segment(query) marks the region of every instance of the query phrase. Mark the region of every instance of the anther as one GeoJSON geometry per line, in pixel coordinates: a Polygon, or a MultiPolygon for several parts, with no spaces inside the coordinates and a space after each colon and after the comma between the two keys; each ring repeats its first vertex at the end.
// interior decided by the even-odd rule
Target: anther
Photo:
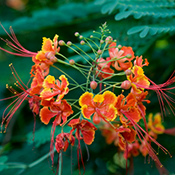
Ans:
{"type": "Polygon", "coordinates": [[[10,62],[9,67],[12,66],[12,62],[11,64],[10,62]]]}

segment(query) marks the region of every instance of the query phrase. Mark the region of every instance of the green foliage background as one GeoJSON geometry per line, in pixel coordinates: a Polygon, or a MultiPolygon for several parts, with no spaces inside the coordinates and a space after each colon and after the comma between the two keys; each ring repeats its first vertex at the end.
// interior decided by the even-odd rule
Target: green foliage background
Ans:
{"type": "MultiPolygon", "coordinates": [[[[90,35],[90,31],[97,30],[100,25],[106,22],[113,38],[117,39],[117,43],[123,45],[132,47],[137,55],[142,55],[149,60],[150,64],[145,70],[146,75],[158,84],[165,82],[172,73],[175,67],[175,2],[172,0],[78,0],[53,0],[52,3],[48,0],[22,0],[27,3],[22,10],[16,10],[6,5],[7,0],[0,0],[0,20],[3,26],[7,29],[12,26],[21,44],[27,49],[35,52],[40,50],[43,36],[52,38],[56,33],[65,41],[71,41],[78,44],[78,39],[73,35],[77,31],[84,35],[90,35]]],[[[49,175],[53,174],[49,155],[47,155],[49,151],[50,133],[51,126],[44,126],[39,120],[37,116],[35,138],[32,142],[33,116],[26,102],[18,109],[10,123],[6,134],[0,134],[0,174],[5,175],[11,174],[9,173],[26,175],[35,174],[49,175]],[[45,159],[39,163],[36,162],[45,156],[45,159]]],[[[98,130],[95,137],[95,142],[87,150],[84,144],[82,144],[83,153],[86,169],[86,175],[120,175],[125,174],[125,166],[122,159],[120,164],[117,157],[117,148],[112,145],[107,145],[104,139],[98,130]],[[88,162],[88,153],[89,151],[90,156],[88,162]]],[[[32,63],[31,58],[23,58],[10,55],[0,50],[0,100],[11,95],[5,87],[7,83],[12,86],[15,81],[8,66],[12,61],[16,70],[23,81],[27,83],[30,77],[29,73],[32,63]]],[[[166,135],[160,135],[158,141],[170,151],[173,157],[171,158],[160,151],[159,159],[171,174],[175,174],[174,166],[175,160],[175,137],[166,135]]],[[[69,174],[78,175],[77,164],[76,147],[74,147],[63,154],[63,175],[69,174]]],[[[155,175],[159,174],[153,162],[148,165],[141,155],[134,159],[134,175],[155,175]]],[[[147,113],[151,112],[155,113],[160,111],[159,104],[154,92],[150,96],[151,103],[147,107],[147,113]]],[[[175,127],[175,116],[171,113],[164,118],[164,124],[166,128],[175,127]]],[[[60,51],[68,57],[73,58],[78,61],[83,61],[79,57],[64,48],[60,51]]],[[[8,104],[12,103],[12,99],[5,101],[1,101],[0,108],[1,115],[8,104]]],[[[77,72],[70,69],[68,71],[66,66],[61,66],[61,70],[65,70],[74,77],[78,77],[77,72]]],[[[0,37],[7,38],[5,32],[0,27],[0,37]]],[[[61,73],[53,69],[52,73],[58,77],[61,73]]],[[[0,41],[0,47],[8,48],[5,43],[0,41]]],[[[58,156],[55,156],[55,164],[56,164],[58,156]]],[[[55,133],[60,133],[59,128],[55,133]]],[[[81,76],[78,81],[81,82],[81,76]]]]}

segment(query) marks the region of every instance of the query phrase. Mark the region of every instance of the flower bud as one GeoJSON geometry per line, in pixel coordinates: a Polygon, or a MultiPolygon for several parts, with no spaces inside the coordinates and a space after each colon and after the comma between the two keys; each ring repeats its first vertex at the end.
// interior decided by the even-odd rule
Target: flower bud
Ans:
{"type": "Polygon", "coordinates": [[[122,48],[122,45],[119,45],[117,46],[119,50],[120,49],[122,48]]]}
{"type": "Polygon", "coordinates": [[[46,58],[53,62],[57,62],[57,59],[53,53],[54,52],[46,52],[45,55],[46,58]]]}
{"type": "Polygon", "coordinates": [[[83,39],[83,36],[81,35],[78,37],[81,39],[83,39]]]}
{"type": "Polygon", "coordinates": [[[71,46],[72,44],[71,40],[70,42],[69,40],[67,43],[68,46],[71,46]]]}
{"type": "Polygon", "coordinates": [[[133,56],[131,54],[127,54],[126,56],[127,58],[131,58],[133,56]]]}
{"type": "Polygon", "coordinates": [[[132,73],[131,69],[127,69],[125,72],[126,76],[133,74],[132,73]]]}
{"type": "Polygon", "coordinates": [[[80,41],[81,46],[82,45],[86,44],[85,43],[84,40],[80,41]]]}
{"type": "Polygon", "coordinates": [[[76,31],[74,35],[77,37],[79,36],[79,33],[77,32],[76,31]]]}
{"type": "Polygon", "coordinates": [[[100,51],[99,49],[97,52],[98,55],[101,55],[102,53],[101,49],[100,51]]]}
{"type": "Polygon", "coordinates": [[[93,38],[93,35],[90,35],[90,38],[93,38]]]}
{"type": "Polygon", "coordinates": [[[100,44],[103,44],[104,42],[104,40],[100,40],[100,44]]]}
{"type": "Polygon", "coordinates": [[[114,39],[110,36],[108,36],[105,40],[107,44],[111,44],[113,40],[114,39]]]}
{"type": "Polygon", "coordinates": [[[91,81],[90,86],[94,91],[97,87],[97,82],[95,81],[91,81]]]}
{"type": "Polygon", "coordinates": [[[74,65],[75,63],[75,62],[72,58],[70,61],[69,59],[69,64],[74,65]]]}
{"type": "Polygon", "coordinates": [[[123,83],[122,81],[121,88],[126,90],[130,89],[131,85],[131,82],[129,80],[125,80],[123,83]]]}
{"type": "Polygon", "coordinates": [[[60,46],[64,46],[65,44],[66,43],[62,40],[61,40],[58,42],[60,46]]]}

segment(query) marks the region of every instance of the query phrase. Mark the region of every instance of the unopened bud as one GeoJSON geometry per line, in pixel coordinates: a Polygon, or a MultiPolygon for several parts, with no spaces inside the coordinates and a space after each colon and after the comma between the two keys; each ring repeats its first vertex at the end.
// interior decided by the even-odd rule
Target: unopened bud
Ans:
{"type": "Polygon", "coordinates": [[[58,42],[60,46],[64,46],[65,44],[66,43],[62,40],[61,40],[58,42]]]}
{"type": "Polygon", "coordinates": [[[93,38],[93,35],[90,35],[90,38],[93,38]]]}
{"type": "Polygon", "coordinates": [[[107,44],[111,44],[113,40],[114,39],[110,36],[108,36],[105,41],[106,41],[107,44]]]}
{"type": "Polygon", "coordinates": [[[94,91],[97,87],[97,82],[95,81],[91,81],[90,86],[94,91]]]}
{"type": "Polygon", "coordinates": [[[116,39],[112,41],[116,43],[118,41],[116,39]]]}
{"type": "Polygon", "coordinates": [[[81,39],[83,39],[83,36],[81,35],[78,37],[81,39]]]}
{"type": "Polygon", "coordinates": [[[131,82],[129,80],[125,80],[123,83],[122,81],[121,88],[126,90],[130,89],[131,85],[131,82]]]}
{"type": "Polygon", "coordinates": [[[127,54],[126,56],[127,58],[131,58],[133,56],[131,54],[127,54]]]}
{"type": "Polygon", "coordinates": [[[131,69],[127,69],[125,72],[126,76],[133,74],[132,73],[131,69]]]}
{"type": "Polygon", "coordinates": [[[103,44],[104,42],[104,40],[100,40],[100,43],[103,44]]]}
{"type": "Polygon", "coordinates": [[[77,32],[76,31],[74,35],[77,37],[79,36],[79,33],[77,32]]]}
{"type": "Polygon", "coordinates": [[[72,44],[71,40],[70,42],[69,40],[67,43],[68,46],[71,46],[72,44]]]}
{"type": "Polygon", "coordinates": [[[95,33],[95,31],[92,32],[95,33]]]}
{"type": "Polygon", "coordinates": [[[98,55],[101,55],[102,53],[101,49],[100,51],[99,49],[97,52],[98,55]]]}
{"type": "Polygon", "coordinates": [[[72,59],[68,61],[70,62],[69,63],[72,65],[76,64],[74,63],[76,62],[72,59]]]}
{"type": "Polygon", "coordinates": [[[122,45],[119,45],[117,46],[119,50],[120,49],[122,48],[122,45]]]}
{"type": "Polygon", "coordinates": [[[46,52],[45,55],[45,57],[51,61],[52,62],[57,62],[57,59],[53,53],[54,52],[46,52]]]}
{"type": "Polygon", "coordinates": [[[80,41],[81,46],[82,45],[86,44],[85,43],[84,40],[80,41]]]}

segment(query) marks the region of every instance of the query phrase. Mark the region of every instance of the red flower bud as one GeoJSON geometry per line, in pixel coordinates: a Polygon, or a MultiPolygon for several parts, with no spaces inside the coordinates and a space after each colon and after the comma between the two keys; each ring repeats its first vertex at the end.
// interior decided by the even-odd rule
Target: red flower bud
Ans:
{"type": "Polygon", "coordinates": [[[96,89],[97,85],[97,82],[95,81],[91,81],[90,86],[92,89],[96,89]]]}
{"type": "Polygon", "coordinates": [[[121,88],[127,90],[128,88],[129,90],[131,86],[131,82],[129,80],[125,80],[123,83],[122,81],[121,88]]]}
{"type": "Polygon", "coordinates": [[[68,62],[72,65],[76,64],[74,63],[76,62],[72,59],[68,62]]]}
{"type": "Polygon", "coordinates": [[[65,44],[66,43],[62,40],[60,40],[59,43],[60,46],[64,46],[65,44]]]}
{"type": "Polygon", "coordinates": [[[131,69],[127,69],[125,72],[126,76],[133,74],[132,73],[131,69]]]}

